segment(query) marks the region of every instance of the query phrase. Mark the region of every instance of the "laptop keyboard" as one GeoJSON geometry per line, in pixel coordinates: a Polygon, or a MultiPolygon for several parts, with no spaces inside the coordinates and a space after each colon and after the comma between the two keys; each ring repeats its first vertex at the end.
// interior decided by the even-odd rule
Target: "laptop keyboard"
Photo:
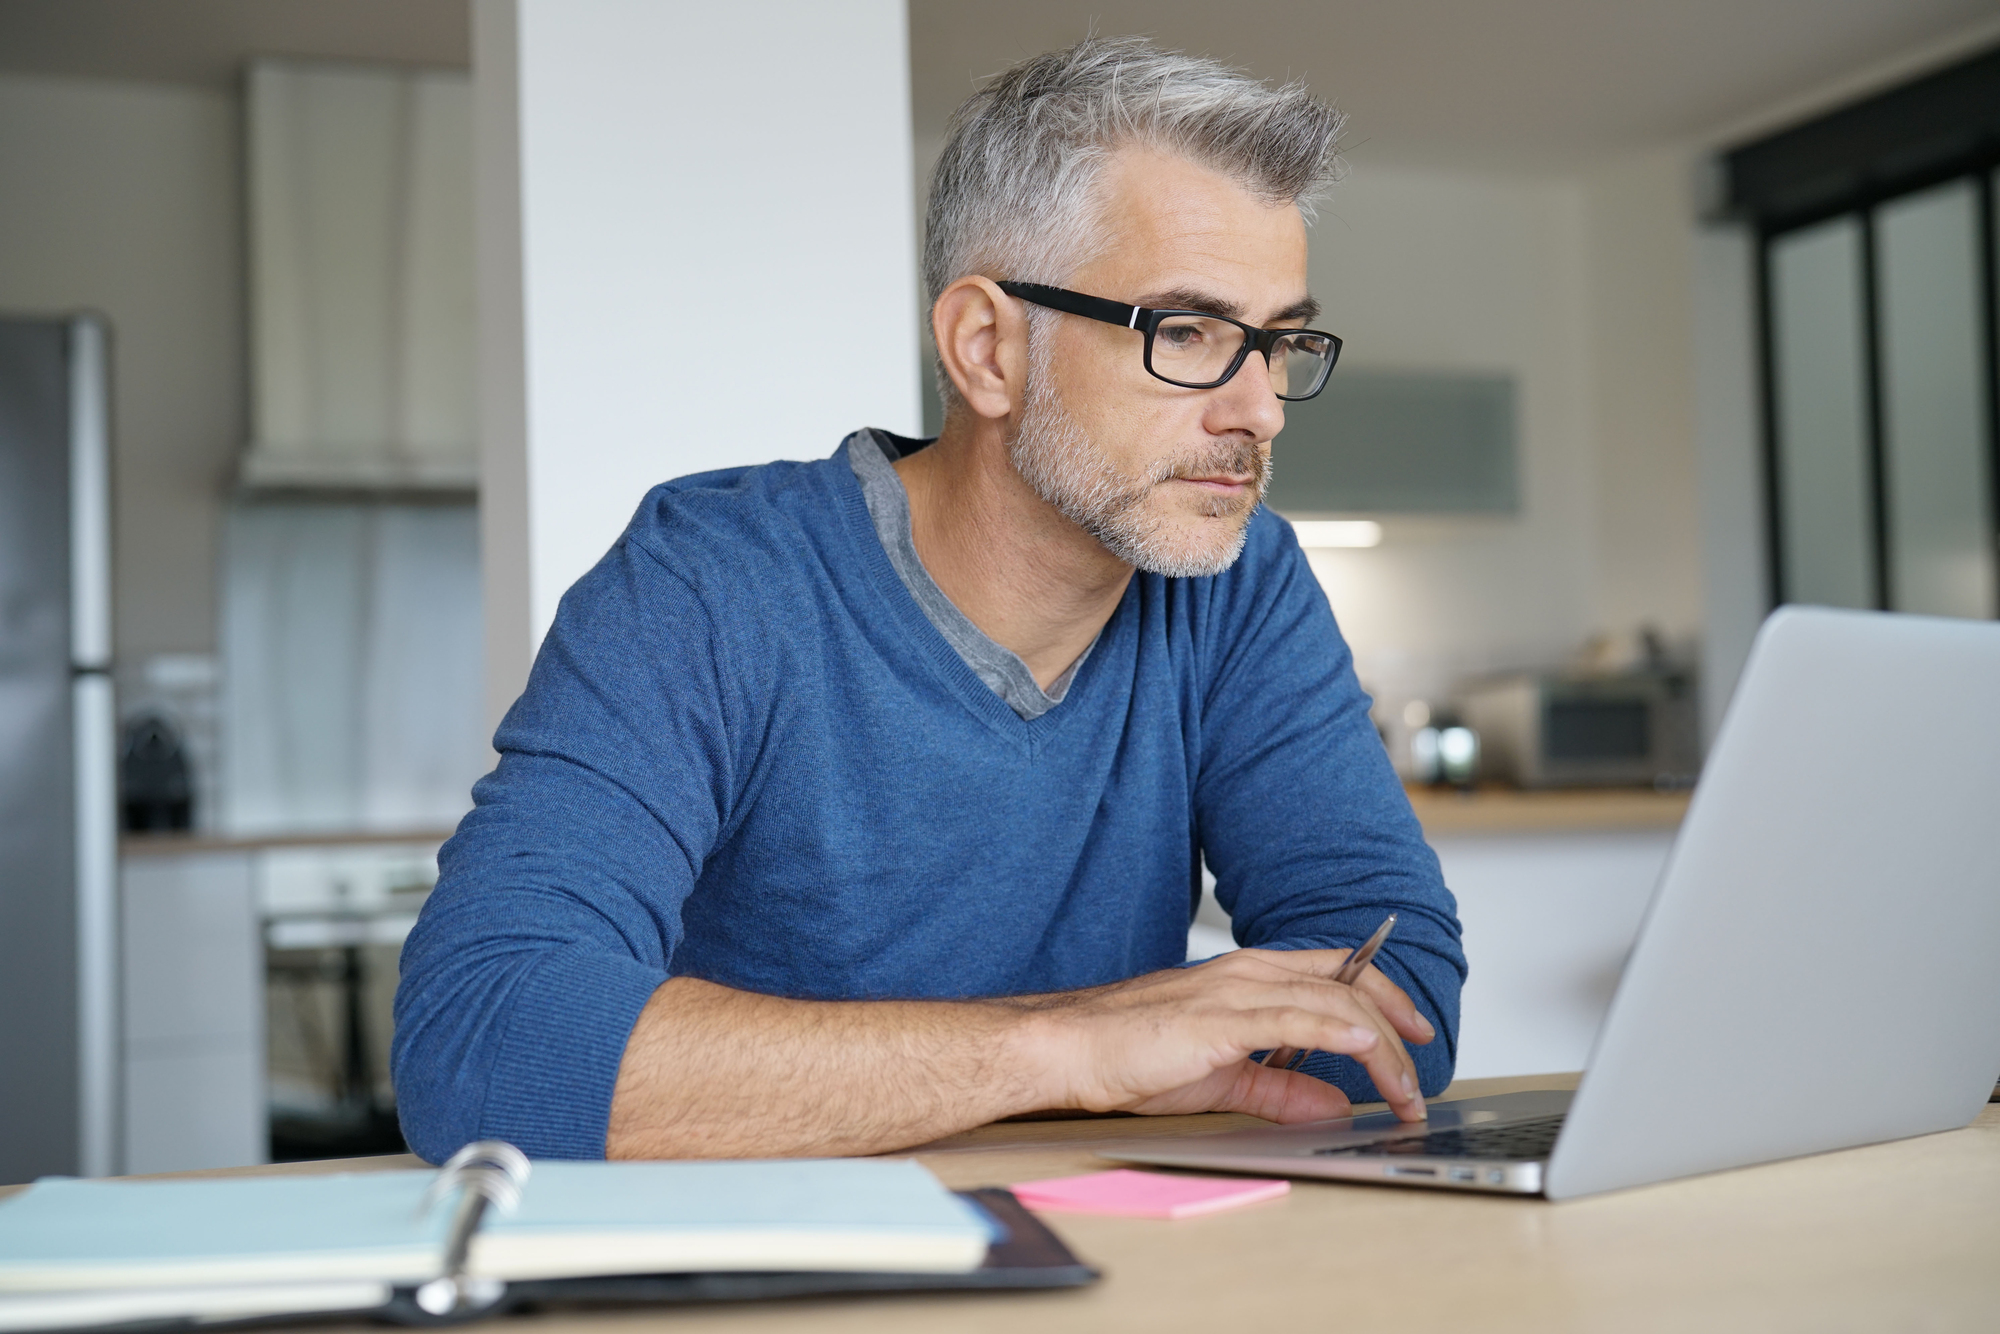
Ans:
{"type": "Polygon", "coordinates": [[[1487,1160],[1535,1160],[1547,1157],[1554,1145],[1564,1120],[1561,1114],[1502,1125],[1441,1129],[1406,1138],[1369,1144],[1324,1148],[1314,1152],[1324,1156],[1407,1156],[1448,1157],[1487,1160]]]}

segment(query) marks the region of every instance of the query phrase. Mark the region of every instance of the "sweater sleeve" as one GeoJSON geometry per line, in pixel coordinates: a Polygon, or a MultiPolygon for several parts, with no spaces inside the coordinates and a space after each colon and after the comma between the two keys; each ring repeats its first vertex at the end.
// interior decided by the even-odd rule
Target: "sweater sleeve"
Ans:
{"type": "Polygon", "coordinates": [[[504,1138],[534,1157],[602,1158],[613,1089],[626,1042],[641,1009],[664,979],[682,934],[681,909],[720,830],[733,784],[711,623],[688,587],[628,537],[565,596],[521,697],[495,735],[499,764],[474,790],[474,807],[440,855],[440,879],[403,949],[392,1064],[403,1132],[416,1153],[435,1163],[474,1138],[504,1138]]]}
{"type": "MultiPolygon", "coordinates": [[[[1217,578],[1200,648],[1209,665],[1202,698],[1200,767],[1195,789],[1197,837],[1240,945],[1265,948],[1351,948],[1360,945],[1391,911],[1399,921],[1375,962],[1411,998],[1439,1032],[1433,1043],[1410,1049],[1426,1096],[1449,1084],[1455,1060],[1460,990],[1466,971],[1455,904],[1369,716],[1370,701],[1356,679],[1351,655],[1289,525],[1260,511],[1239,578],[1217,578]]],[[[1379,1097],[1361,1066],[1346,1058],[1319,1053],[1304,1067],[1361,1101],[1379,1097]]]]}

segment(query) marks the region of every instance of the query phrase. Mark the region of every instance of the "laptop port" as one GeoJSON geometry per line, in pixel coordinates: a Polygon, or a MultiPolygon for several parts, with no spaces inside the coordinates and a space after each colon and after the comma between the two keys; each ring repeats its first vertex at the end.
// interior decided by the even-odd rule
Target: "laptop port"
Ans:
{"type": "Polygon", "coordinates": [[[1393,1176],[1436,1178],[1439,1174],[1438,1169],[1434,1167],[1399,1165],[1392,1165],[1387,1168],[1387,1174],[1393,1176]]]}
{"type": "Polygon", "coordinates": [[[1477,1182],[1477,1173],[1475,1169],[1467,1168],[1452,1168],[1449,1172],[1450,1179],[1456,1182],[1477,1182]]]}
{"type": "Polygon", "coordinates": [[[1495,1185],[1504,1184],[1505,1180],[1505,1173],[1503,1169],[1489,1169],[1487,1173],[1487,1179],[1489,1183],[1495,1185]]]}

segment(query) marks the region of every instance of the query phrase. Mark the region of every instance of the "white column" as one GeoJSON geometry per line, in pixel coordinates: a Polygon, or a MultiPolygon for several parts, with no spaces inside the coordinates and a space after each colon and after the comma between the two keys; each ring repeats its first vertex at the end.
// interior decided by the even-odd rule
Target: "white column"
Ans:
{"type": "Polygon", "coordinates": [[[1758,413],[1755,289],[1756,244],[1753,235],[1743,226],[1719,224],[1700,228],[1695,239],[1694,310],[1695,421],[1703,560],[1702,721],[1704,748],[1713,741],[1761,623],[1771,604],[1766,504],[1758,413]]]}
{"type": "Polygon", "coordinates": [[[475,0],[474,29],[481,308],[482,519],[489,710],[496,720],[516,695],[563,592],[606,551],[650,485],[689,473],[777,459],[821,458],[862,424],[913,433],[919,420],[919,356],[906,14],[903,0],[777,0],[737,6],[642,0],[475,0]]]}

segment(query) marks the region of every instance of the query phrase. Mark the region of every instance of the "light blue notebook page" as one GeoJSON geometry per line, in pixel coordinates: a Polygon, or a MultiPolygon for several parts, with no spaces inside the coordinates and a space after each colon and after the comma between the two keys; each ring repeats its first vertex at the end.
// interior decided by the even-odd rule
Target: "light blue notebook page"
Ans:
{"type": "Polygon", "coordinates": [[[994,1234],[985,1214],[951,1193],[920,1164],[908,1160],[834,1159],[830,1160],[536,1163],[515,1214],[488,1218],[474,1242],[468,1268],[476,1275],[520,1279],[600,1274],[734,1270],[849,1270],[903,1272],[966,1272],[981,1265],[994,1234]]]}
{"type": "Polygon", "coordinates": [[[420,1203],[435,1174],[424,1170],[392,1172],[161,1182],[50,1179],[0,1202],[0,1293],[14,1292],[348,1279],[419,1282],[438,1274],[452,1210],[441,1206],[420,1217],[420,1203]]]}

